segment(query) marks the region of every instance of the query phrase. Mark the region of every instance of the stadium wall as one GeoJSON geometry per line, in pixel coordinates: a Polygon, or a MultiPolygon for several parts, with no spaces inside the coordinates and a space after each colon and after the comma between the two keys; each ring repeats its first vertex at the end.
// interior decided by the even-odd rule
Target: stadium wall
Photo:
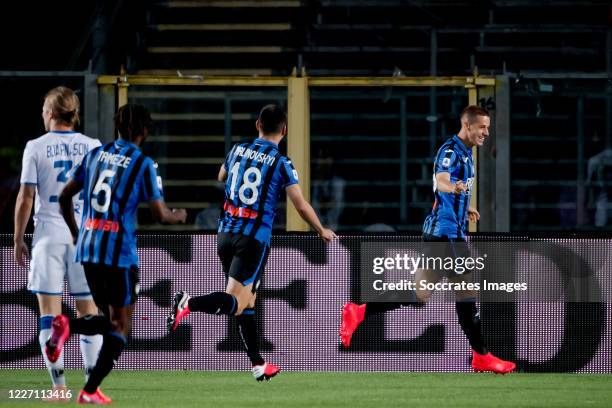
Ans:
{"type": "MultiPolygon", "coordinates": [[[[342,303],[360,298],[360,250],[366,241],[386,242],[416,241],[420,237],[413,235],[345,235],[328,247],[313,234],[285,234],[273,236],[272,250],[258,299],[258,320],[264,357],[288,370],[345,371],[469,371],[469,346],[457,322],[453,302],[435,301],[422,308],[404,308],[367,320],[356,333],[350,350],[343,350],[339,344],[338,331],[342,303]]],[[[210,370],[243,370],[249,367],[232,317],[212,316],[194,313],[171,335],[166,330],[165,319],[170,310],[172,294],[180,289],[192,294],[200,294],[224,288],[224,278],[216,253],[216,236],[207,234],[147,234],[139,236],[140,274],[140,297],[136,305],[133,331],[128,348],[118,363],[119,369],[210,370]]],[[[612,373],[612,310],[609,293],[601,298],[608,301],[583,303],[551,299],[540,302],[493,302],[481,304],[481,314],[489,348],[502,358],[517,361],[520,370],[532,372],[612,373]]],[[[0,235],[1,294],[0,299],[0,369],[27,368],[44,368],[37,340],[38,320],[35,296],[26,290],[27,268],[16,266],[12,256],[12,235],[0,235]]],[[[604,252],[598,251],[584,260],[603,289],[610,287],[612,264],[604,252]]],[[[66,368],[81,368],[77,339],[74,335],[66,345],[66,368]]],[[[534,259],[525,253],[522,268],[537,277],[539,269],[528,265],[534,259]]],[[[564,240],[565,246],[585,246],[585,238],[575,236],[564,240]]],[[[608,248],[612,247],[612,237],[589,240],[608,248]]],[[[74,315],[73,299],[64,297],[66,313],[74,315]]],[[[489,236],[493,241],[502,237],[509,241],[530,238],[507,235],[489,236]]]]}

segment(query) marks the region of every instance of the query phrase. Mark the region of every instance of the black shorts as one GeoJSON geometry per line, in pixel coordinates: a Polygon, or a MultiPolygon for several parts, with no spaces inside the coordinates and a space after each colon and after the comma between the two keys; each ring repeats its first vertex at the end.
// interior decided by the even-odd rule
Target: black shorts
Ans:
{"type": "MultiPolygon", "coordinates": [[[[446,261],[449,257],[455,260],[458,258],[471,258],[471,252],[468,244],[464,238],[450,238],[446,236],[442,236],[440,237],[428,234],[423,234],[422,238],[423,242],[423,253],[426,258],[439,257],[446,261]]],[[[450,277],[471,272],[465,268],[457,267],[456,270],[434,269],[443,276],[450,277]]]]}
{"type": "Polygon", "coordinates": [[[260,283],[270,250],[270,246],[253,238],[239,234],[226,233],[222,232],[217,234],[217,249],[226,277],[231,277],[246,286],[253,283],[252,292],[255,293],[260,283]]]}
{"type": "Polygon", "coordinates": [[[87,281],[95,303],[104,314],[108,313],[108,306],[119,307],[124,307],[135,303],[139,292],[139,280],[138,267],[135,265],[129,268],[123,268],[115,267],[103,264],[89,263],[83,263],[85,273],[87,281]]]}

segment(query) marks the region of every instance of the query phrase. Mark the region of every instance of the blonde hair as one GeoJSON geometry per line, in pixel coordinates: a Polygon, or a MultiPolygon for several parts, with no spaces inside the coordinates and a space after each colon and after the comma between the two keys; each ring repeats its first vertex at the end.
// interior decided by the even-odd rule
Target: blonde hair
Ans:
{"type": "Polygon", "coordinates": [[[80,102],[78,97],[73,90],[63,86],[59,86],[51,90],[46,94],[45,99],[48,103],[49,109],[51,110],[52,118],[71,127],[75,127],[79,122],[79,118],[80,102]]]}

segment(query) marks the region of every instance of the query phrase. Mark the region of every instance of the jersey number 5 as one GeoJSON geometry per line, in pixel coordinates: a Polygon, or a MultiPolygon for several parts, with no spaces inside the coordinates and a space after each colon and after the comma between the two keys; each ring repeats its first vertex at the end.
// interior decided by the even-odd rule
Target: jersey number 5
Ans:
{"type": "MultiPolygon", "coordinates": [[[[252,205],[257,201],[259,193],[258,187],[261,183],[262,177],[260,169],[255,167],[249,167],[244,173],[242,183],[238,190],[239,199],[246,205],[252,205]],[[247,191],[251,191],[250,197],[247,197],[247,191]],[[254,175],[254,179],[251,181],[252,175],[254,175]]],[[[240,163],[236,161],[230,172],[230,176],[231,180],[230,185],[230,199],[234,200],[240,163]]]]}
{"type": "Polygon", "coordinates": [[[112,192],[110,183],[116,172],[113,170],[108,169],[101,172],[96,183],[94,188],[92,192],[91,205],[97,212],[104,213],[108,211],[111,201],[111,194],[112,192]]]}

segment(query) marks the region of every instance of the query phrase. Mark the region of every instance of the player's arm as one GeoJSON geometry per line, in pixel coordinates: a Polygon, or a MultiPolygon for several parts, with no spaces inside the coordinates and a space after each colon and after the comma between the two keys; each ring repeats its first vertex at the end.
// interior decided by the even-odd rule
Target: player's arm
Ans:
{"type": "Polygon", "coordinates": [[[225,164],[222,164],[218,173],[217,180],[220,182],[225,182],[228,174],[226,169],[225,168],[225,164]]]}
{"type": "Polygon", "coordinates": [[[460,194],[467,191],[467,187],[462,180],[457,180],[455,183],[451,182],[451,174],[456,171],[459,159],[456,153],[451,149],[441,149],[438,152],[434,164],[435,190],[439,192],[456,194],[460,194]]]}
{"type": "Polygon", "coordinates": [[[227,180],[229,168],[230,159],[234,153],[235,150],[237,145],[233,145],[229,153],[227,155],[224,161],[220,167],[217,177],[217,180],[222,183],[223,183],[227,180]]]}
{"type": "Polygon", "coordinates": [[[163,197],[161,178],[157,176],[156,165],[150,158],[146,158],[145,160],[143,175],[140,179],[140,202],[147,202],[149,206],[154,221],[163,224],[177,224],[186,222],[187,213],[185,209],[170,209],[166,204],[163,197]]]}
{"type": "Polygon", "coordinates": [[[36,185],[38,181],[38,176],[35,150],[29,141],[24,150],[22,161],[21,185],[16,202],[15,213],[14,246],[14,256],[17,263],[23,266],[25,262],[25,258],[29,255],[24,240],[24,235],[31,212],[36,190],[36,185]]]}
{"type": "Polygon", "coordinates": [[[449,172],[437,172],[435,176],[436,180],[436,185],[437,191],[442,192],[449,193],[460,194],[466,191],[467,187],[463,181],[459,180],[453,184],[451,181],[449,172]]]}
{"type": "Polygon", "coordinates": [[[24,240],[24,234],[30,216],[35,194],[36,185],[22,183],[17,197],[14,218],[15,218],[14,237],[14,256],[17,263],[22,266],[25,264],[25,259],[29,256],[27,247],[24,240]]]}
{"type": "Polygon", "coordinates": [[[78,226],[74,215],[73,200],[73,196],[79,193],[84,185],[74,179],[70,179],[67,183],[62,191],[58,200],[62,216],[66,223],[69,229],[73,239],[73,243],[76,243],[78,235],[78,226]]]}
{"type": "Polygon", "coordinates": [[[149,206],[154,220],[159,223],[164,224],[172,224],[185,223],[186,221],[187,214],[185,209],[172,209],[168,208],[163,199],[158,199],[149,201],[149,206]]]}
{"type": "Polygon", "coordinates": [[[329,242],[338,237],[336,235],[332,230],[323,227],[319,219],[311,205],[304,198],[299,185],[297,184],[292,184],[286,188],[286,193],[298,212],[301,218],[307,222],[319,235],[324,241],[329,242]]]}

